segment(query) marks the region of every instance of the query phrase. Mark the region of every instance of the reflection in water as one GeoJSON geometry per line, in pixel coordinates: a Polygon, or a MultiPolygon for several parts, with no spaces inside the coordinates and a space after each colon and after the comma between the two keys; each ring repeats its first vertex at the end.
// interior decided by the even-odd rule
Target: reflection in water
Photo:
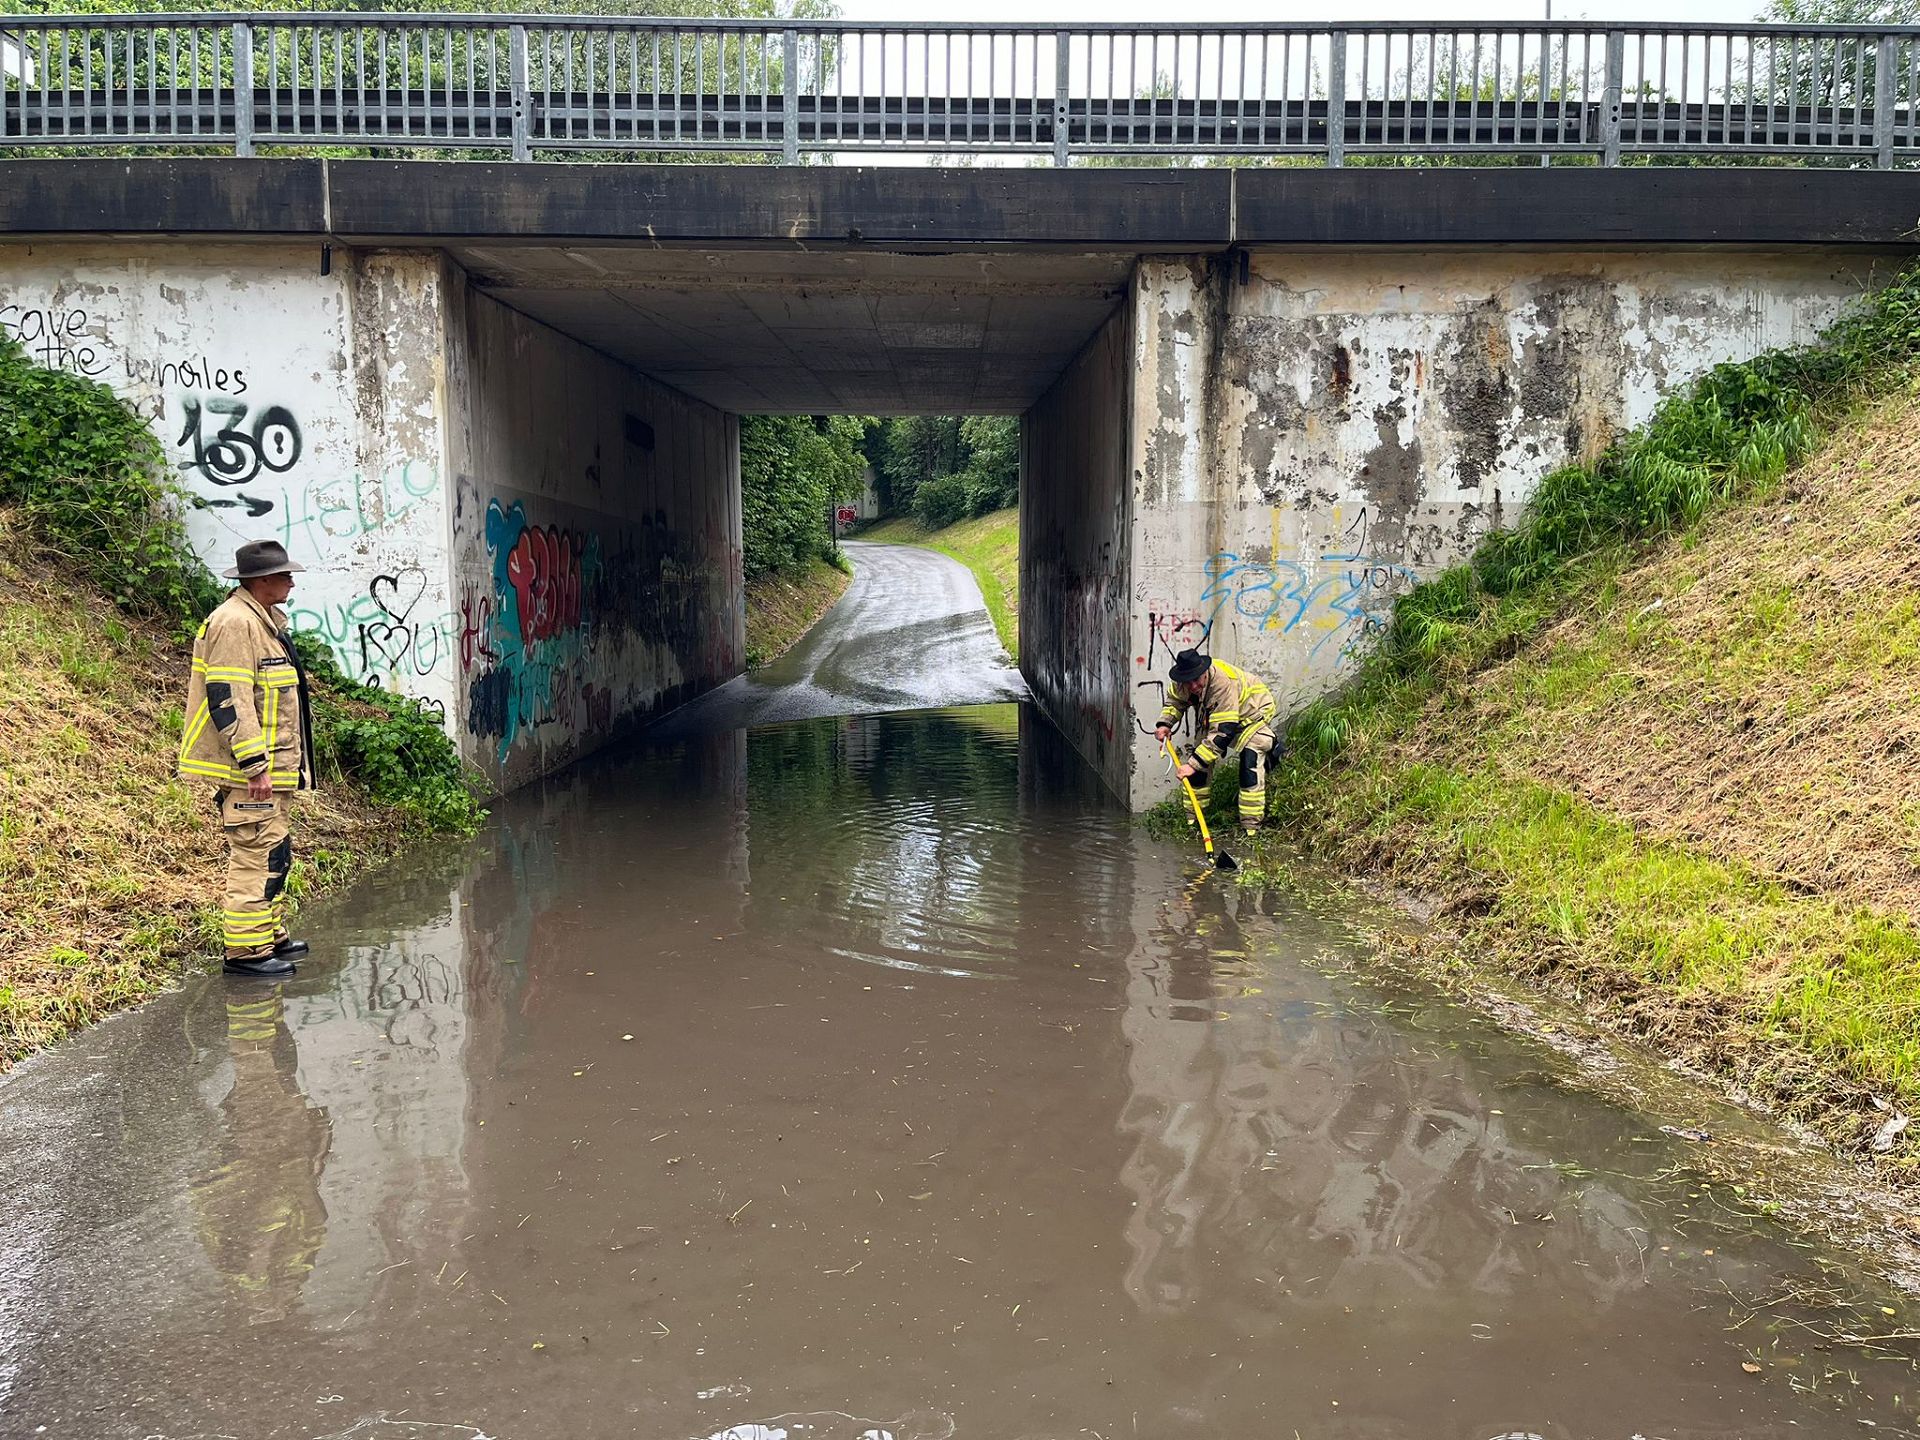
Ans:
{"type": "Polygon", "coordinates": [[[310,1103],[298,1084],[296,1046],[285,1021],[283,986],[274,984],[262,990],[234,989],[225,1001],[226,1035],[230,1057],[226,1094],[218,1105],[224,1123],[218,1137],[218,1163],[196,1176],[188,1186],[205,1254],[253,1324],[283,1320],[293,1312],[326,1234],[327,1213],[318,1188],[331,1145],[327,1113],[310,1103]]]}
{"type": "Polygon", "coordinates": [[[34,1129],[0,1108],[0,1234],[31,1262],[0,1257],[0,1312],[30,1333],[0,1342],[16,1413],[81,1434],[294,1436],[419,1433],[533,1437],[788,1435],[789,1440],[1029,1436],[1365,1436],[1368,1440],[1819,1435],[1906,1433],[1905,1371],[1886,1365],[1836,1389],[1802,1331],[1772,1312],[1732,1333],[1726,1296],[1753,1298],[1815,1265],[1761,1220],[1708,1214],[1678,1148],[1642,1119],[1553,1086],[1543,1054],[1423,995],[1393,996],[1332,974],[1352,935],[1284,894],[1242,891],[1116,814],[1044,720],[1001,706],[700,736],[603,758],[508,800],[466,854],[397,865],[309,916],[319,960],[282,991],[216,983],[140,1012],[107,1044],[50,1058],[42,1092],[84,1115],[58,1153],[93,1143],[125,1154],[101,1195],[39,1183],[25,1217],[4,1207],[34,1183],[34,1129]],[[268,1370],[235,1387],[224,1378],[251,1325],[292,1318],[268,1370]]]}
{"type": "Polygon", "coordinates": [[[1549,1155],[1517,1142],[1484,1103],[1485,1076],[1420,1049],[1420,1040],[1367,1015],[1342,1015],[1300,982],[1274,993],[1270,971],[1253,957],[1270,948],[1296,951],[1316,943],[1311,933],[1289,936],[1287,919],[1258,913],[1254,896],[1208,880],[1143,914],[1124,1027],[1132,1043],[1132,1095],[1119,1124],[1138,1142],[1123,1174],[1140,1201],[1129,1224],[1128,1290],[1143,1308],[1177,1313],[1211,1302],[1258,1303],[1260,1285],[1276,1296],[1341,1300],[1395,1295],[1406,1308],[1438,1289],[1461,1285],[1490,1296],[1545,1285],[1594,1305],[1644,1283],[1643,1253],[1649,1220],[1617,1191],[1594,1186],[1573,1206],[1549,1155]]]}

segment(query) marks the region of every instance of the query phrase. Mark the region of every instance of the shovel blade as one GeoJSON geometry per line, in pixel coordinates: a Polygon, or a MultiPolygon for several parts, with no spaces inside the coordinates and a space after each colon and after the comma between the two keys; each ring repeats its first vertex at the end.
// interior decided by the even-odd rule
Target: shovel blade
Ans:
{"type": "Polygon", "coordinates": [[[1225,872],[1234,872],[1239,868],[1236,860],[1230,854],[1223,850],[1216,850],[1214,857],[1214,865],[1216,869],[1225,872]]]}

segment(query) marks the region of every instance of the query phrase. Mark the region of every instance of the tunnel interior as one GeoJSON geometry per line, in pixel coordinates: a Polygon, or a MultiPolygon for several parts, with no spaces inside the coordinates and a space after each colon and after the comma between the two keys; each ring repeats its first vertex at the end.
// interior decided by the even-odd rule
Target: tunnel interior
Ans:
{"type": "MultiPolygon", "coordinates": [[[[460,473],[546,475],[545,494],[518,497],[527,515],[556,514],[568,531],[613,530],[637,518],[654,539],[669,601],[677,570],[738,567],[738,513],[703,504],[684,487],[739,489],[738,418],[751,414],[1006,415],[1022,417],[1022,611],[1022,668],[1040,701],[1115,792],[1127,793],[1111,705],[1085,699],[1125,690],[1126,607],[1119,589],[1127,550],[1125,465],[1129,330],[1125,314],[1135,255],[1052,247],[1010,251],[819,246],[699,248],[628,245],[564,246],[488,244],[450,245],[444,253],[467,297],[467,371],[476,413],[460,473]],[[550,338],[570,354],[576,346],[645,381],[635,390],[567,371],[550,338]],[[694,464],[656,462],[665,440],[654,412],[678,407],[683,437],[671,448],[702,453],[694,464]],[[549,384],[554,417],[572,416],[558,434],[515,391],[549,384]],[[621,413],[619,426],[580,413],[586,393],[621,413]],[[526,436],[551,431],[540,453],[525,453],[526,436]],[[598,447],[581,449],[580,435],[598,430],[598,447]]],[[[496,746],[505,784],[558,767],[605,716],[545,725],[535,697],[496,694],[518,681],[472,681],[459,709],[475,746],[496,746]]],[[[732,647],[715,594],[695,587],[675,614],[650,621],[709,658],[732,647]]],[[[464,586],[484,594],[509,534],[477,535],[463,548],[456,532],[455,565],[464,586]]],[[[655,712],[672,709],[722,677],[728,662],[688,680],[657,656],[648,677],[655,712]]],[[[511,599],[495,584],[495,600],[524,612],[529,596],[511,599]]],[[[515,526],[494,514],[495,531],[515,526]]]]}

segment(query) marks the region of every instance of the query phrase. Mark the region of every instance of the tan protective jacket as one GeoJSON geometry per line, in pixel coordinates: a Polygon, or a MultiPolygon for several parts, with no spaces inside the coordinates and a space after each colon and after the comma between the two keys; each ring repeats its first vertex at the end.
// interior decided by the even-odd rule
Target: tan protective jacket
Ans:
{"type": "Polygon", "coordinates": [[[202,625],[195,639],[179,757],[179,775],[188,780],[210,781],[223,788],[239,788],[264,769],[269,771],[276,792],[307,788],[312,784],[312,756],[306,683],[286,630],[286,615],[276,606],[270,613],[245,588],[236,588],[202,625]]]}
{"type": "Polygon", "coordinates": [[[1196,699],[1178,691],[1170,693],[1159,720],[1164,724],[1176,727],[1188,709],[1198,707],[1199,714],[1196,732],[1200,739],[1192,751],[1196,761],[1208,767],[1235,748],[1240,738],[1257,730],[1260,725],[1273,719],[1277,708],[1269,686],[1255,675],[1215,658],[1210,667],[1202,694],[1196,699]]]}

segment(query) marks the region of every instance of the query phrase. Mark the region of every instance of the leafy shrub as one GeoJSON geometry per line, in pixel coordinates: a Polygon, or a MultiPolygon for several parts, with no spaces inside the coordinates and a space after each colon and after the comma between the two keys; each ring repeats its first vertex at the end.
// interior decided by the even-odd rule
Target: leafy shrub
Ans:
{"type": "Polygon", "coordinates": [[[36,365],[13,340],[0,335],[0,503],[17,508],[45,547],[98,584],[125,611],[181,626],[193,624],[224,595],[224,590],[188,548],[181,520],[190,499],[169,474],[155,436],[110,388],[87,379],[36,365]]]}
{"type": "Polygon", "coordinates": [[[299,634],[293,640],[313,685],[315,762],[322,774],[341,778],[361,788],[376,802],[401,809],[417,824],[427,830],[471,834],[484,816],[455,746],[437,718],[415,700],[351,681],[340,671],[330,649],[312,634],[299,634]]]}
{"type": "Polygon", "coordinates": [[[748,577],[793,570],[809,559],[830,554],[830,508],[835,502],[855,498],[861,491],[866,463],[860,449],[865,422],[849,417],[751,416],[741,420],[740,435],[744,570],[748,577]]]}
{"type": "Polygon", "coordinates": [[[950,474],[922,482],[917,488],[914,501],[914,514],[928,529],[941,529],[969,516],[968,488],[965,474],[950,474]]]}

